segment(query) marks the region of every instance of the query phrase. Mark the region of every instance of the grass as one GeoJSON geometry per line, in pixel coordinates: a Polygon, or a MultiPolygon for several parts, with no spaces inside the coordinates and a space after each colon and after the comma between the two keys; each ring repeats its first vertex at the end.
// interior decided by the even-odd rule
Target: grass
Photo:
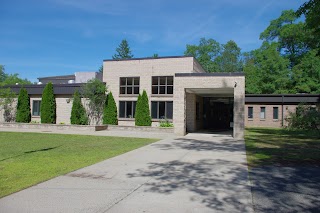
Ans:
{"type": "Polygon", "coordinates": [[[290,166],[307,164],[320,165],[320,141],[319,136],[316,132],[296,131],[291,131],[284,129],[258,128],[246,128],[245,140],[247,155],[248,165],[251,167],[255,167],[265,165],[290,165],[290,166]]]}
{"type": "Polygon", "coordinates": [[[0,132],[0,198],[10,194],[57,176],[62,175],[109,158],[113,157],[156,141],[158,139],[125,138],[121,137],[107,137],[95,136],[73,135],[50,134],[36,133],[26,133],[0,132]]]}

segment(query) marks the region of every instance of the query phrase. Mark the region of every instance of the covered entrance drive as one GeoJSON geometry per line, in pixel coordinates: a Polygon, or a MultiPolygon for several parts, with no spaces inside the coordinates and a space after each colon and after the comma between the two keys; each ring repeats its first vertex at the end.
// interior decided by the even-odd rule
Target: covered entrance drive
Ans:
{"type": "Polygon", "coordinates": [[[184,135],[188,132],[195,132],[200,130],[204,130],[213,132],[232,131],[233,138],[244,139],[244,115],[245,85],[244,73],[190,73],[192,74],[176,73],[175,78],[174,105],[173,120],[175,128],[175,134],[184,135]]]}

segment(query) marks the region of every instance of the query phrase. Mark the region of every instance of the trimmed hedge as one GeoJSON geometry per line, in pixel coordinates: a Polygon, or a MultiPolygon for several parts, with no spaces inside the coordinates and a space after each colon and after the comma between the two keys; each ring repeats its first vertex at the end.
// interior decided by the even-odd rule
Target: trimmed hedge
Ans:
{"type": "Polygon", "coordinates": [[[142,95],[139,94],[138,99],[136,106],[135,119],[135,125],[138,126],[151,126],[151,118],[150,114],[149,103],[147,94],[145,90],[144,89],[142,95]]]}
{"type": "Polygon", "coordinates": [[[41,119],[41,123],[45,123],[54,124],[56,123],[56,103],[53,89],[53,85],[50,81],[45,87],[43,91],[41,103],[41,107],[40,111],[41,113],[40,115],[41,119]]]}
{"type": "Polygon", "coordinates": [[[112,92],[110,92],[107,97],[106,102],[104,109],[103,120],[103,124],[108,124],[117,125],[118,123],[117,113],[117,109],[116,104],[114,98],[112,94],[112,92]]]}
{"type": "Polygon", "coordinates": [[[16,122],[25,123],[29,123],[31,120],[30,100],[30,99],[26,89],[25,88],[21,88],[19,93],[17,106],[16,117],[16,122]]]}
{"type": "Polygon", "coordinates": [[[88,123],[88,117],[86,113],[86,111],[83,105],[82,104],[80,94],[78,91],[79,90],[76,90],[73,96],[73,101],[71,114],[70,121],[71,124],[82,125],[87,125],[88,123]]]}

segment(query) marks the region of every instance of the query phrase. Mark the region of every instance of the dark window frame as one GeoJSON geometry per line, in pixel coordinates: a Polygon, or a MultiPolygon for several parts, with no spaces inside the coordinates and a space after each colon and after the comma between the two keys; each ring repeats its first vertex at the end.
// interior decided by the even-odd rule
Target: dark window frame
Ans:
{"type": "Polygon", "coordinates": [[[151,94],[154,96],[159,96],[163,95],[168,96],[173,96],[174,84],[174,76],[152,76],[151,79],[151,94]],[[168,78],[172,78],[172,84],[168,84],[168,78]],[[165,78],[165,84],[161,84],[161,79],[162,79],[165,78]],[[154,79],[157,79],[157,84],[154,84],[154,79]],[[161,93],[162,88],[164,88],[164,93],[161,93]],[[169,90],[169,92],[168,93],[168,88],[172,88],[171,87],[173,88],[169,90]],[[156,90],[157,92],[154,91],[156,90]]]}
{"type": "Polygon", "coordinates": [[[40,116],[41,114],[41,100],[33,100],[32,105],[32,116],[40,116]],[[38,112],[35,112],[36,107],[38,110],[38,112]],[[37,107],[34,106],[37,105],[37,107]]]}
{"type": "Polygon", "coordinates": [[[138,101],[119,101],[119,119],[133,119],[135,118],[136,102],[138,101]],[[132,117],[128,117],[128,109],[127,111],[128,104],[126,103],[131,102],[131,107],[132,117]],[[124,104],[124,117],[121,117],[121,102],[125,103],[124,104]]]}
{"type": "Polygon", "coordinates": [[[254,112],[253,107],[248,107],[248,119],[253,119],[254,115],[253,117],[253,110],[254,112]],[[250,111],[251,109],[251,113],[250,111]]]}
{"type": "Polygon", "coordinates": [[[273,118],[274,120],[278,120],[279,118],[279,107],[273,107],[273,118]]]}
{"type": "Polygon", "coordinates": [[[151,101],[151,116],[153,120],[162,120],[160,119],[172,120],[173,118],[173,101],[151,101]],[[164,113],[165,117],[163,118],[161,118],[159,114],[160,114],[160,102],[163,103],[164,103],[164,107],[165,107],[164,111],[165,111],[164,113]],[[170,118],[168,118],[168,103],[170,104],[171,102],[172,106],[172,117],[170,118]],[[153,117],[153,113],[154,114],[152,110],[154,109],[152,107],[153,103],[157,103],[157,114],[156,112],[157,116],[155,117],[153,117]]]}
{"type": "Polygon", "coordinates": [[[140,77],[120,77],[119,80],[119,95],[122,96],[138,96],[140,91],[140,77]],[[133,82],[132,83],[130,86],[128,83],[129,79],[133,82]],[[125,79],[125,84],[122,84],[122,80],[125,79]],[[131,93],[128,93],[128,90],[131,89],[131,93]],[[138,80],[138,84],[135,84],[136,80],[138,80]],[[124,93],[122,92],[122,88],[124,88],[124,93]],[[138,88],[137,92],[134,91],[136,91],[135,88],[138,88]]]}

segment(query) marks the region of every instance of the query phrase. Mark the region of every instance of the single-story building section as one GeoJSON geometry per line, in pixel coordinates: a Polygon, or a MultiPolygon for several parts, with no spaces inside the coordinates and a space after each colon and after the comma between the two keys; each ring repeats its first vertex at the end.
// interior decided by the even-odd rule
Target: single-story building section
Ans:
{"type": "MultiPolygon", "coordinates": [[[[108,85],[108,91],[112,92],[117,106],[119,125],[135,126],[134,117],[137,98],[143,90],[147,92],[152,120],[152,126],[158,126],[160,121],[165,119],[173,123],[176,135],[184,135],[188,132],[193,132],[205,130],[214,132],[218,131],[233,130],[233,136],[238,139],[244,139],[244,126],[280,127],[286,124],[285,119],[290,111],[294,111],[298,104],[302,102],[314,105],[320,103],[320,95],[299,94],[295,95],[245,95],[245,78],[244,73],[206,73],[194,57],[177,57],[141,58],[116,60],[103,60],[103,81],[108,85]]],[[[76,89],[80,90],[84,83],[74,83],[72,74],[71,76],[38,78],[44,81],[57,79],[54,89],[57,106],[57,123],[69,124],[72,105],[72,95],[76,89]]],[[[40,102],[45,83],[39,85],[25,85],[30,97],[32,121],[40,122],[40,102]]],[[[21,87],[20,85],[9,86],[14,92],[18,93],[21,87]]],[[[0,121],[4,120],[1,112],[0,121]]]]}

